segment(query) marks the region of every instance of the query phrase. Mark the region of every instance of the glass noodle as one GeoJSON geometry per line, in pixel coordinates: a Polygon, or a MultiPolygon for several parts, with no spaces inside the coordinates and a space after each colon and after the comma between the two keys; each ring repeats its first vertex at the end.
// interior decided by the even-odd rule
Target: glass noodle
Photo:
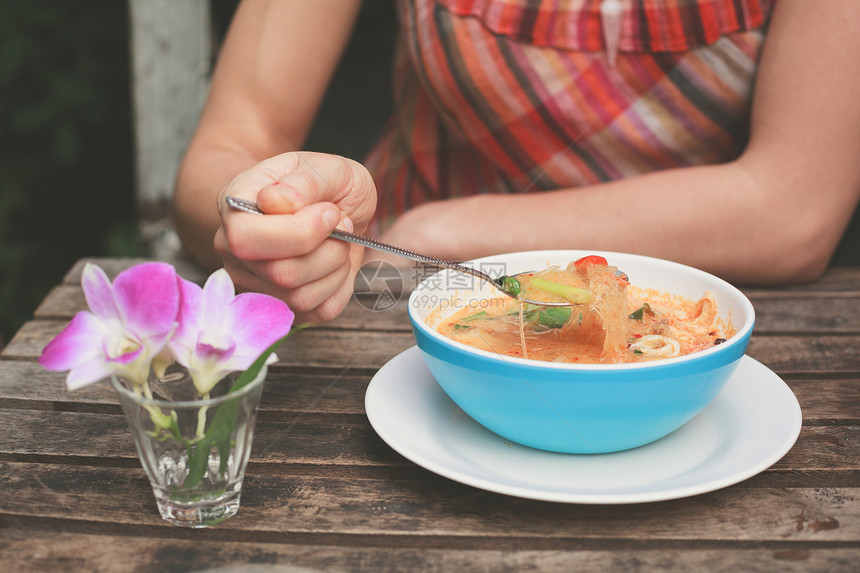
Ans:
{"type": "Polygon", "coordinates": [[[697,301],[670,293],[636,287],[629,283],[626,276],[600,256],[588,256],[571,263],[565,268],[557,267],[515,276],[521,286],[520,301],[501,298],[477,311],[473,308],[462,309],[436,327],[441,334],[470,346],[509,356],[547,361],[575,363],[628,363],[667,358],[693,353],[723,342],[734,334],[734,329],[719,317],[713,295],[706,291],[697,301]],[[521,299],[547,301],[583,299],[582,291],[586,291],[587,302],[565,307],[542,307],[523,303],[521,299]]]}

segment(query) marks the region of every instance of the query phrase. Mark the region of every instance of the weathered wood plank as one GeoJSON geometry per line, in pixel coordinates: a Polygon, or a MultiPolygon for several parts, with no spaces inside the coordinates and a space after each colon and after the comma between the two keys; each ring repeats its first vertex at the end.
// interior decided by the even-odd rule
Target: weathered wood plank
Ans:
{"type": "MultiPolygon", "coordinates": [[[[860,334],[860,296],[826,297],[816,297],[809,294],[798,294],[796,290],[775,289],[770,291],[760,291],[754,302],[757,315],[756,333],[807,334],[860,334]]],[[[340,317],[326,326],[332,328],[381,329],[408,330],[407,295],[401,295],[395,305],[387,310],[373,310],[370,303],[360,297],[353,299],[340,317]]],[[[36,311],[35,315],[40,318],[70,318],[77,312],[86,308],[83,294],[77,284],[57,286],[46,298],[36,311]]],[[[114,274],[126,265],[108,258],[109,265],[106,271],[114,274]]],[[[853,275],[860,284],[860,269],[853,275]]]]}
{"type": "Polygon", "coordinates": [[[812,297],[855,297],[860,296],[860,267],[832,267],[817,281],[793,285],[774,287],[762,287],[740,286],[741,290],[754,301],[760,298],[774,298],[782,296],[793,298],[800,294],[812,297]]]}
{"type": "MultiPolygon", "coordinates": [[[[353,300],[346,308],[340,317],[335,320],[325,324],[325,328],[341,329],[410,331],[406,299],[402,298],[389,309],[385,310],[372,310],[365,307],[353,300]]],[[[78,312],[87,308],[81,287],[73,285],[60,285],[53,288],[35,311],[34,316],[39,319],[55,319],[70,320],[78,312]]]]}
{"type": "MultiPolygon", "coordinates": [[[[252,459],[255,463],[276,464],[306,464],[323,465],[334,464],[358,466],[403,465],[403,460],[381,441],[363,416],[318,419],[308,418],[303,412],[286,412],[262,416],[257,422],[252,459]]],[[[44,456],[103,459],[130,459],[136,457],[125,418],[121,415],[41,410],[0,409],[0,453],[8,457],[34,455],[44,456]]],[[[856,426],[830,426],[826,427],[804,427],[794,448],[773,468],[800,471],[849,471],[860,468],[860,429],[856,426]]]]}
{"type": "Polygon", "coordinates": [[[822,334],[860,334],[860,297],[856,298],[818,298],[809,300],[797,298],[761,298],[753,301],[756,314],[755,334],[777,333],[782,334],[800,334],[808,336],[822,334]]]}
{"type": "Polygon", "coordinates": [[[860,336],[757,336],[753,334],[747,353],[778,373],[787,375],[801,373],[807,374],[838,375],[842,373],[856,375],[860,370],[860,336]]]}
{"type": "Polygon", "coordinates": [[[67,285],[59,285],[52,288],[48,294],[41,302],[34,312],[34,317],[44,319],[63,319],[70,320],[77,312],[87,309],[87,306],[81,286],[67,285]]]}
{"type": "Polygon", "coordinates": [[[340,546],[296,544],[295,540],[276,542],[249,541],[240,542],[223,539],[219,532],[193,531],[194,539],[184,538],[179,531],[174,539],[122,536],[117,534],[73,533],[50,531],[13,531],[0,529],[0,540],[5,562],[13,571],[36,572],[67,570],[157,572],[199,570],[219,570],[324,571],[334,573],[372,570],[377,572],[502,571],[532,572],[609,571],[628,573],[653,570],[672,571],[706,571],[714,573],[773,571],[816,573],[854,572],[860,557],[860,548],[825,549],[809,544],[794,543],[779,547],[757,548],[734,548],[730,551],[713,548],[688,548],[681,546],[627,549],[560,548],[513,551],[507,548],[484,549],[420,547],[422,540],[414,537],[407,540],[388,537],[384,540],[389,546],[373,546],[362,540],[340,546]]]}
{"type": "MultiPolygon", "coordinates": [[[[64,383],[65,373],[49,372],[33,361],[0,361],[0,407],[58,410],[62,411],[103,412],[119,413],[120,409],[115,393],[107,382],[101,382],[73,391],[67,390],[64,383]]],[[[345,373],[341,375],[304,373],[293,373],[288,369],[272,366],[269,371],[260,408],[261,412],[299,412],[339,414],[364,414],[364,394],[371,375],[345,373]]]]}
{"type": "MultiPolygon", "coordinates": [[[[784,334],[860,334],[860,297],[854,298],[829,298],[812,300],[785,298],[755,300],[754,304],[757,315],[756,333],[763,334],[775,333],[784,334]]],[[[389,309],[384,311],[369,309],[354,300],[349,304],[341,316],[324,327],[337,329],[410,330],[407,309],[407,300],[403,297],[389,309]]],[[[83,292],[79,286],[61,285],[53,289],[35,311],[35,317],[45,319],[71,319],[77,312],[86,308],[83,292]]]]}
{"type": "Polygon", "coordinates": [[[278,350],[279,364],[287,366],[326,367],[342,370],[346,372],[352,369],[378,369],[396,355],[414,345],[414,339],[411,332],[363,332],[359,337],[351,333],[320,329],[310,329],[298,333],[278,350]]]}
{"type": "MultiPolygon", "coordinates": [[[[755,299],[784,297],[795,298],[802,295],[806,298],[817,296],[860,297],[860,267],[834,267],[827,270],[823,276],[816,281],[794,285],[770,287],[744,286],[738,285],[747,296],[755,299]]],[[[78,260],[63,279],[63,284],[79,284],[81,271],[86,261],[91,261],[102,266],[108,275],[112,277],[122,270],[145,260],[138,258],[109,258],[89,257],[78,260]]],[[[406,268],[401,270],[403,287],[406,291],[422,277],[422,271],[406,268]]],[[[195,280],[190,276],[186,276],[184,272],[193,272],[194,268],[177,268],[181,275],[189,280],[195,280]]],[[[196,270],[197,275],[203,276],[198,266],[196,270]]]]}
{"type": "MultiPolygon", "coordinates": [[[[860,536],[860,488],[796,488],[776,489],[730,488],[686,499],[647,504],[611,506],[590,506],[541,502],[492,494],[431,475],[426,480],[352,479],[300,476],[293,477],[248,475],[243,490],[242,508],[237,516],[218,527],[223,530],[268,532],[280,535],[311,534],[336,540],[340,535],[437,536],[491,540],[493,544],[504,544],[506,540],[552,539],[565,544],[585,539],[680,540],[739,542],[761,541],[827,543],[855,543],[860,536]]],[[[156,512],[151,490],[142,469],[69,466],[4,462],[0,464],[0,513],[117,524],[157,525],[165,527],[156,512]]]]}
{"type": "MultiPolygon", "coordinates": [[[[84,266],[87,262],[91,262],[102,268],[108,276],[112,279],[120,272],[134,265],[158,259],[137,257],[118,258],[104,257],[88,257],[77,260],[64,276],[61,282],[61,286],[75,286],[80,287],[81,277],[84,266]]],[[[202,285],[207,275],[205,271],[192,260],[185,257],[172,257],[166,260],[176,268],[178,274],[184,278],[202,285]]]]}
{"type": "MultiPolygon", "coordinates": [[[[411,332],[366,332],[358,336],[353,333],[320,328],[312,328],[297,333],[278,349],[279,364],[283,366],[322,367],[347,371],[351,369],[377,369],[397,354],[413,345],[414,341],[411,332]]],[[[67,321],[49,320],[36,320],[26,322],[0,354],[5,359],[37,359],[45,345],[65,327],[67,321]]]]}
{"type": "MultiPolygon", "coordinates": [[[[403,299],[427,273],[424,267],[416,263],[416,267],[399,267],[387,266],[378,272],[373,262],[362,265],[363,279],[355,290],[360,294],[366,290],[368,295],[376,292],[389,291],[398,298],[403,299]]],[[[88,257],[77,260],[61,281],[65,285],[79,285],[83,268],[88,261],[101,267],[112,280],[119,272],[134,265],[153,259],[137,257],[118,258],[110,257],[88,257]]],[[[169,259],[181,277],[202,285],[208,274],[190,258],[169,259]]],[[[362,299],[362,304],[371,308],[374,296],[362,299]]]]}
{"type": "MultiPolygon", "coordinates": [[[[398,353],[414,344],[411,332],[366,332],[358,336],[349,331],[316,328],[299,332],[278,350],[279,364],[286,366],[325,367],[339,370],[360,369],[377,369],[398,353]]],[[[747,352],[779,374],[823,374],[834,376],[860,373],[860,335],[803,337],[799,336],[754,336],[747,352]]],[[[36,359],[44,347],[65,325],[66,321],[48,320],[34,320],[26,323],[3,350],[1,356],[7,359],[36,359]]]]}
{"type": "MultiPolygon", "coordinates": [[[[260,407],[262,412],[290,412],[323,413],[331,415],[364,413],[364,394],[373,373],[352,374],[348,372],[340,375],[298,372],[275,365],[270,369],[260,407]]],[[[99,383],[71,392],[66,389],[64,382],[65,374],[46,371],[35,361],[0,361],[0,407],[90,412],[119,412],[118,402],[113,391],[107,383],[99,383]]],[[[789,378],[786,382],[798,398],[806,425],[828,424],[860,425],[860,382],[855,378],[789,378]]]]}
{"type": "Polygon", "coordinates": [[[833,423],[849,423],[853,425],[860,425],[860,384],[856,378],[831,380],[813,379],[789,379],[787,383],[797,398],[803,413],[804,424],[833,423]]]}
{"type": "MultiPolygon", "coordinates": [[[[137,456],[125,417],[120,415],[18,410],[0,410],[0,454],[9,457],[43,456],[108,460],[136,460],[137,456]]],[[[355,466],[404,465],[405,461],[382,442],[367,423],[342,422],[309,423],[302,421],[302,414],[281,415],[279,422],[257,421],[252,458],[254,463],[277,464],[311,464],[318,465],[347,464],[355,466]]]]}

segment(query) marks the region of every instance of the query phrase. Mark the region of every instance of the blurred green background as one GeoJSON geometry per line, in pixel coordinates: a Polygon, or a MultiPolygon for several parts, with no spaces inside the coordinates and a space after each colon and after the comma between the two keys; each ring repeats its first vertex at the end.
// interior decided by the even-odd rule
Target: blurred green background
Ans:
{"type": "MultiPolygon", "coordinates": [[[[128,11],[127,0],[0,0],[0,349],[23,323],[31,318],[39,302],[79,258],[87,256],[132,256],[139,255],[135,206],[128,11]]],[[[354,35],[307,145],[311,149],[325,150],[361,159],[381,130],[390,108],[389,81],[394,14],[391,0],[366,0],[354,35]]],[[[217,44],[227,27],[238,0],[211,0],[213,33],[217,44]]]]}
{"type": "Polygon", "coordinates": [[[135,225],[126,2],[106,0],[85,3],[74,0],[31,1],[5,0],[0,5],[0,213],[0,336],[5,342],[24,320],[29,319],[38,303],[78,257],[86,255],[131,255],[135,253],[135,225]]]}

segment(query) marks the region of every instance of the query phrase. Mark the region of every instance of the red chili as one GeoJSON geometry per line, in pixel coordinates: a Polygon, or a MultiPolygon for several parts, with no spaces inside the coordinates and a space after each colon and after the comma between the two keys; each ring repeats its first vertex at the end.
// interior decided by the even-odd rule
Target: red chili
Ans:
{"type": "Polygon", "coordinates": [[[587,264],[608,265],[607,261],[604,257],[596,255],[589,255],[579,259],[574,263],[576,268],[580,268],[587,264]]]}

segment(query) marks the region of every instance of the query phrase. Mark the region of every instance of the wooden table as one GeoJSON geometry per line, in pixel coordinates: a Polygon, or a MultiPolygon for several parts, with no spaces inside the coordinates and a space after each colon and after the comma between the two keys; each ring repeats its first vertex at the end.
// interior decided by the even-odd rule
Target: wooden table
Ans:
{"type": "MultiPolygon", "coordinates": [[[[794,448],[769,470],[736,485],[685,499],[629,505],[576,505],[509,497],[457,483],[415,465],[392,450],[375,434],[364,413],[364,395],[369,380],[384,363],[413,344],[403,300],[386,312],[371,312],[354,303],[334,324],[297,333],[269,373],[239,515],[213,529],[193,531],[170,526],[161,520],[118,403],[106,383],[71,393],[64,391],[64,374],[44,371],[35,361],[44,345],[83,307],[79,262],[50,294],[3,351],[0,361],[0,552],[4,570],[185,571],[255,564],[251,571],[506,570],[519,571],[586,570],[639,571],[654,569],[722,571],[858,571],[860,560],[860,269],[833,269],[818,283],[790,288],[747,290],[759,317],[748,353],[778,373],[797,395],[803,411],[803,428],[794,448]]],[[[97,260],[111,275],[135,261],[97,260]]]]}

